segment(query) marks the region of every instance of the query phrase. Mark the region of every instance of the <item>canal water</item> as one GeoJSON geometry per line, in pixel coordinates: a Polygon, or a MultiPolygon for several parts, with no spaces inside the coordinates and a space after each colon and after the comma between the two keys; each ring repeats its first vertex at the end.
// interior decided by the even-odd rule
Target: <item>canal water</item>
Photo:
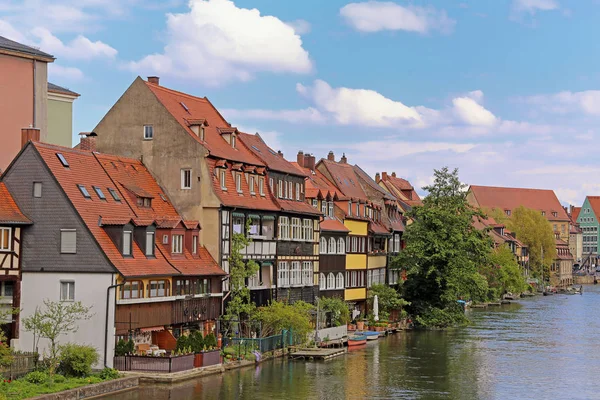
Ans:
{"type": "Polygon", "coordinates": [[[600,286],[585,286],[583,295],[559,295],[524,299],[514,304],[483,310],[468,310],[472,323],[469,327],[442,332],[402,332],[367,344],[364,348],[328,362],[307,362],[278,359],[252,367],[198,379],[174,386],[151,386],[109,397],[104,400],[190,399],[484,399],[600,399],[600,286]]]}

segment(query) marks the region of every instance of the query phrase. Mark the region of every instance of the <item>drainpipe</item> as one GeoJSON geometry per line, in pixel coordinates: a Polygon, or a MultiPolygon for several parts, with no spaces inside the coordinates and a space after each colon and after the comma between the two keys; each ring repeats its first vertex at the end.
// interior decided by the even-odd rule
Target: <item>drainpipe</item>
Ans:
{"type": "MultiPolygon", "coordinates": [[[[124,285],[124,283],[120,283],[118,284],[114,284],[107,287],[106,309],[105,324],[104,357],[104,366],[107,367],[107,363],[108,331],[109,306],[110,296],[110,291],[112,288],[116,288],[124,285]]],[[[116,313],[116,306],[115,308],[115,315],[116,313]]]]}
{"type": "Polygon", "coordinates": [[[33,63],[33,117],[32,126],[37,128],[36,123],[36,61],[34,58],[33,63]]]}

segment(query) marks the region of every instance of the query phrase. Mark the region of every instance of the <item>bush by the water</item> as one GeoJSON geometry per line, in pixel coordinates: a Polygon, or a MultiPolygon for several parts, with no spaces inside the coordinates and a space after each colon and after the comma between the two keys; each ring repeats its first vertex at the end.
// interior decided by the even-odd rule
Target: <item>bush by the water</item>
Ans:
{"type": "Polygon", "coordinates": [[[119,371],[113,368],[106,367],[100,372],[99,377],[104,380],[110,380],[119,378],[119,371]]]}
{"type": "Polygon", "coordinates": [[[27,374],[23,379],[29,383],[36,384],[42,384],[49,380],[49,376],[46,372],[38,371],[34,371],[27,374]]]}
{"type": "Polygon", "coordinates": [[[69,344],[61,346],[60,355],[59,371],[66,376],[77,377],[85,377],[91,375],[91,366],[98,362],[99,357],[98,353],[94,347],[85,345],[69,344]]]}

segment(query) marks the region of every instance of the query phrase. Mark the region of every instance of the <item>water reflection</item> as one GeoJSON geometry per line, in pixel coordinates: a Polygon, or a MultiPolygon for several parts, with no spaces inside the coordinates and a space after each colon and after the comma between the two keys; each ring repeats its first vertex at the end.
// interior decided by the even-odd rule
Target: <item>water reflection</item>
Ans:
{"type": "Polygon", "coordinates": [[[420,332],[400,333],[366,345],[338,359],[326,363],[276,360],[253,367],[199,379],[174,386],[153,386],[107,398],[111,400],[166,399],[253,399],[262,398],[285,399],[382,399],[395,398],[418,399],[497,399],[548,398],[589,399],[600,398],[600,383],[596,383],[596,371],[600,370],[600,353],[596,351],[596,334],[600,329],[600,310],[595,306],[600,298],[599,287],[590,287],[583,296],[557,296],[528,299],[520,303],[489,310],[474,310],[469,313],[473,323],[470,327],[442,332],[420,332]]]}

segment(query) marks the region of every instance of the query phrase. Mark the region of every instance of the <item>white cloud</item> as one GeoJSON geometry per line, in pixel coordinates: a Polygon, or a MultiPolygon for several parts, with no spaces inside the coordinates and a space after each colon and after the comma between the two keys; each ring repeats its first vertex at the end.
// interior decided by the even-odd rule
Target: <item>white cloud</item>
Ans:
{"type": "Polygon", "coordinates": [[[554,10],[559,8],[558,2],[554,0],[513,0],[512,7],[513,11],[517,13],[521,13],[525,12],[530,14],[534,14],[538,11],[549,11],[554,10]]]}
{"type": "Polygon", "coordinates": [[[320,123],[325,122],[325,118],[320,111],[310,106],[309,108],[296,110],[277,110],[255,109],[244,110],[228,109],[223,109],[222,114],[226,116],[228,120],[241,119],[257,119],[262,120],[285,121],[292,123],[307,123],[305,122],[320,123]]]}
{"type": "Polygon", "coordinates": [[[422,117],[415,108],[409,107],[398,101],[392,100],[375,91],[366,89],[354,89],[342,87],[338,88],[333,88],[327,83],[321,80],[315,80],[313,87],[308,87],[297,83],[297,91],[302,95],[310,99],[319,109],[329,113],[337,123],[343,125],[355,124],[378,127],[388,127],[396,125],[419,126],[423,125],[422,117]]]}
{"type": "Polygon", "coordinates": [[[286,22],[286,24],[294,29],[295,33],[299,35],[303,35],[309,33],[311,30],[311,25],[308,21],[300,19],[298,19],[298,20],[286,22]]]}
{"type": "Polygon", "coordinates": [[[497,122],[497,118],[488,110],[483,107],[480,103],[483,98],[483,93],[480,91],[469,92],[467,96],[463,97],[459,97],[452,100],[454,107],[454,111],[457,117],[463,122],[469,125],[476,126],[494,126],[497,122]]]}
{"type": "Polygon", "coordinates": [[[9,39],[15,41],[22,43],[26,40],[24,35],[16,29],[7,21],[0,20],[0,35],[9,39]]]}
{"type": "Polygon", "coordinates": [[[84,79],[84,74],[80,69],[73,67],[64,67],[55,63],[48,64],[49,73],[48,71],[50,81],[55,80],[54,78],[57,77],[62,78],[68,81],[79,81],[84,79]]]}
{"type": "Polygon", "coordinates": [[[368,1],[360,3],[351,3],[346,5],[340,9],[340,14],[351,26],[360,31],[365,32],[376,32],[386,30],[390,30],[394,31],[399,30],[426,34],[432,31],[438,31],[445,34],[451,33],[453,31],[456,21],[448,17],[444,10],[436,10],[434,7],[404,6],[391,2],[368,1]]]}
{"type": "Polygon", "coordinates": [[[45,51],[59,57],[63,57],[67,59],[84,59],[88,60],[94,58],[115,58],[117,54],[117,50],[106,44],[100,41],[93,42],[84,36],[80,35],[67,44],[64,43],[45,28],[40,27],[33,29],[32,33],[39,41],[38,46],[45,51]]]}
{"type": "Polygon", "coordinates": [[[130,62],[126,67],[140,74],[156,74],[188,79],[195,79],[209,85],[218,85],[228,81],[246,81],[252,78],[256,72],[262,71],[300,73],[309,73],[313,68],[308,52],[302,47],[302,40],[293,28],[274,16],[262,16],[259,10],[239,8],[230,0],[190,0],[190,12],[181,14],[167,14],[166,45],[163,52],[149,55],[136,62],[130,62]]]}
{"type": "Polygon", "coordinates": [[[581,113],[592,116],[600,116],[600,90],[588,90],[578,92],[564,91],[549,95],[539,95],[527,97],[520,100],[537,107],[543,111],[560,114],[581,113]]]}

